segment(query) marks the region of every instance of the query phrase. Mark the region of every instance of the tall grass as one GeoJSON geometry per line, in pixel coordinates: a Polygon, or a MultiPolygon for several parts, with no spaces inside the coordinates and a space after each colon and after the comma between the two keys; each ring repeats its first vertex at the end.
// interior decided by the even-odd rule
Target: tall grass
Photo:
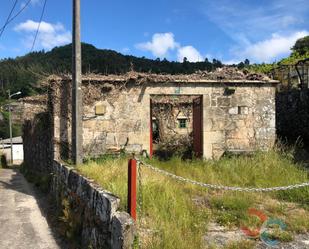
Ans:
{"type": "MultiPolygon", "coordinates": [[[[288,220],[288,214],[284,213],[290,206],[279,208],[283,199],[294,203],[295,207],[301,210],[301,216],[308,215],[308,211],[302,209],[298,206],[306,207],[309,202],[309,188],[266,194],[225,192],[221,191],[215,191],[179,182],[143,167],[141,167],[141,185],[139,189],[140,196],[138,201],[142,203],[142,208],[138,215],[139,236],[144,248],[202,248],[204,243],[202,238],[207,231],[208,221],[213,220],[225,226],[232,227],[237,227],[244,223],[248,222],[247,208],[253,207],[261,209],[270,215],[279,216],[291,225],[291,230],[304,232],[309,230],[309,223],[302,222],[299,216],[295,213],[292,220],[288,220]]],[[[259,152],[252,156],[224,158],[218,161],[206,161],[198,160],[185,162],[178,158],[174,158],[169,161],[163,162],[156,159],[150,160],[147,162],[160,168],[184,177],[207,183],[219,184],[232,186],[255,187],[264,187],[283,186],[308,181],[308,173],[299,165],[294,163],[290,157],[276,151],[259,152]]],[[[118,195],[121,199],[121,208],[126,210],[127,178],[127,158],[109,159],[98,162],[90,162],[85,165],[78,167],[79,172],[93,179],[106,189],[118,195]]]]}

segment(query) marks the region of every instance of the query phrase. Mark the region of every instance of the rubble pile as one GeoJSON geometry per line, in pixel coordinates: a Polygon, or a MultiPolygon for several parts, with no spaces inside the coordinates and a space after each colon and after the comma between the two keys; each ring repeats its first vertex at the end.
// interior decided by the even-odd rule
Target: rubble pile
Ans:
{"type": "Polygon", "coordinates": [[[250,80],[267,81],[271,80],[269,77],[263,74],[257,73],[252,73],[245,69],[241,70],[235,67],[221,67],[223,68],[219,68],[212,72],[198,72],[203,78],[211,80],[250,80]]]}
{"type": "MultiPolygon", "coordinates": [[[[83,75],[83,82],[87,83],[88,82],[111,82],[115,83],[120,82],[128,83],[133,82],[138,85],[146,83],[155,83],[178,82],[210,81],[259,81],[268,82],[272,80],[269,77],[263,74],[257,73],[252,73],[245,69],[241,70],[235,67],[224,67],[218,68],[214,72],[203,71],[198,71],[192,74],[179,74],[175,75],[163,74],[143,73],[132,71],[122,75],[112,75],[90,74],[83,75]]],[[[71,75],[62,75],[60,80],[71,80],[71,75]]],[[[52,76],[48,78],[53,81],[58,81],[60,76],[52,76]]]]}

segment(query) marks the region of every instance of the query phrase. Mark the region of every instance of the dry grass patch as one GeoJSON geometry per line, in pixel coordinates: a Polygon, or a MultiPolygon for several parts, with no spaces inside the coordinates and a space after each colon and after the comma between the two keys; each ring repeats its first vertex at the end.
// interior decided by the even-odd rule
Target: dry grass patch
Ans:
{"type": "Polygon", "coordinates": [[[255,242],[254,241],[246,240],[240,240],[242,241],[233,242],[228,244],[225,249],[254,249],[255,245],[255,242]]]}

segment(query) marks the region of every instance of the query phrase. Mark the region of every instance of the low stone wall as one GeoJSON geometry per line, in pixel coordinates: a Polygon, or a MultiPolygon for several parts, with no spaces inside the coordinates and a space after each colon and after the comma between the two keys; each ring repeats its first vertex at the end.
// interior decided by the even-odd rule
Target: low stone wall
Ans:
{"type": "Polygon", "coordinates": [[[61,216],[66,228],[65,235],[72,238],[81,244],[81,248],[111,248],[116,249],[132,247],[134,236],[134,223],[130,216],[125,212],[119,212],[118,209],[120,201],[119,198],[97,186],[90,180],[80,175],[72,169],[53,160],[54,153],[53,134],[52,121],[51,123],[49,112],[37,113],[31,120],[25,120],[23,128],[24,152],[24,161],[23,170],[28,179],[33,181],[45,191],[50,193],[53,202],[57,208],[58,214],[55,215],[61,216]]]}
{"type": "Polygon", "coordinates": [[[58,208],[62,210],[64,217],[70,228],[69,232],[71,236],[75,236],[80,239],[82,248],[111,248],[115,249],[122,248],[132,248],[134,237],[134,223],[129,214],[125,212],[118,211],[120,201],[119,198],[97,186],[90,180],[80,175],[72,169],[54,160],[52,170],[53,176],[51,194],[56,201],[58,208]]]}

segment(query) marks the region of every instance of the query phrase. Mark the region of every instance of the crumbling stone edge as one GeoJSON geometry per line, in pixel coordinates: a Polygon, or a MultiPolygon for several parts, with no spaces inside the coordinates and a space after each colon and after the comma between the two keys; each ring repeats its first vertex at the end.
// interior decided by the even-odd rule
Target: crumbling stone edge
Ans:
{"type": "Polygon", "coordinates": [[[100,248],[123,249],[132,248],[135,234],[135,227],[134,222],[129,214],[118,210],[120,202],[119,198],[111,193],[103,189],[92,181],[81,175],[73,169],[59,162],[54,160],[52,167],[52,181],[50,194],[55,201],[59,209],[65,209],[63,202],[65,199],[72,213],[68,219],[71,219],[70,224],[73,223],[79,226],[73,229],[78,230],[80,240],[82,248],[100,248]]]}

